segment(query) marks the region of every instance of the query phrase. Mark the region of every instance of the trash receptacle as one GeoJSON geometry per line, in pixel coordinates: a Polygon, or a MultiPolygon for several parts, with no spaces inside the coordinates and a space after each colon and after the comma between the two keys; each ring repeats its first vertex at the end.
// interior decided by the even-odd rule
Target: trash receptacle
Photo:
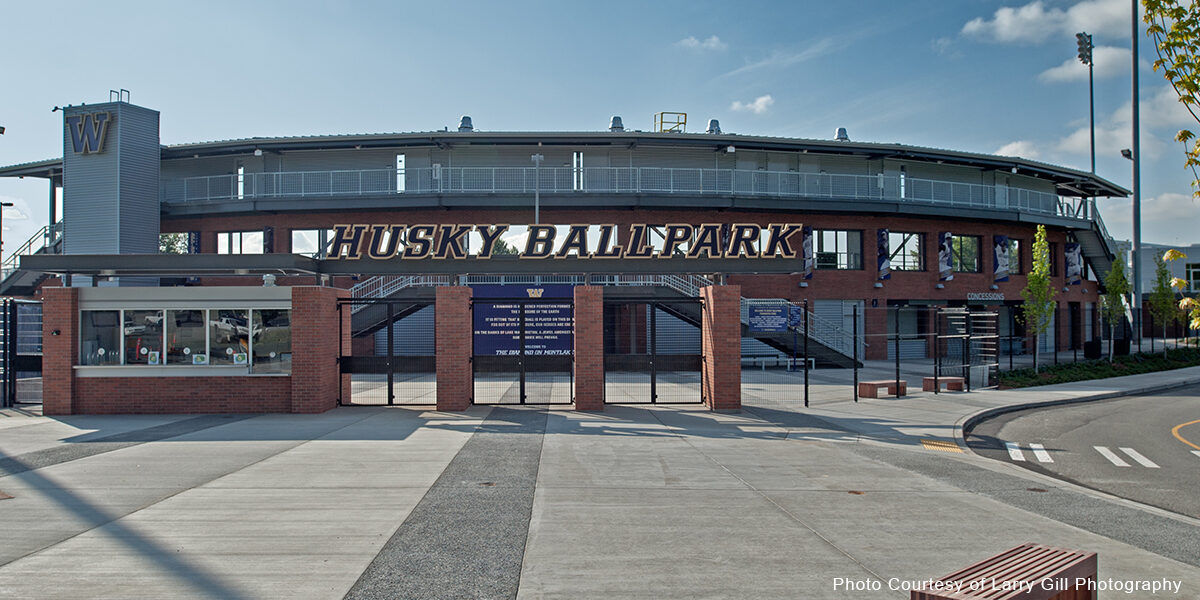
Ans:
{"type": "Polygon", "coordinates": [[[1101,358],[1101,340],[1092,340],[1084,343],[1084,355],[1086,359],[1097,359],[1101,358]]]}

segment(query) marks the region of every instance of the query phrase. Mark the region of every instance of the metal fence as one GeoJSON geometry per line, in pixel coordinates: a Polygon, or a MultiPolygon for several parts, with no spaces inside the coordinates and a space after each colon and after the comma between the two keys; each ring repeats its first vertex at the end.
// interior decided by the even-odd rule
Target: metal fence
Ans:
{"type": "Polygon", "coordinates": [[[1090,219],[1095,210],[1086,199],[1061,197],[1055,194],[1011,187],[884,175],[860,175],[758,170],[650,167],[438,167],[430,168],[309,171],[230,174],[163,180],[160,191],[162,202],[177,203],[287,197],[318,197],[392,194],[532,194],[536,191],[548,193],[654,193],[700,195],[736,195],[906,202],[985,209],[1014,209],[1071,218],[1090,219]]]}

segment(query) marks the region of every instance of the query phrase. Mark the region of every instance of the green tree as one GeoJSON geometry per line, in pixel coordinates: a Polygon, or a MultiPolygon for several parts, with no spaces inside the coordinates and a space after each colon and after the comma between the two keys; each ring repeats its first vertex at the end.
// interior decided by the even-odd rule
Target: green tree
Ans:
{"type": "Polygon", "coordinates": [[[497,239],[492,253],[493,256],[498,256],[517,255],[518,251],[514,246],[501,239],[497,239]]]}
{"type": "MultiPolygon", "coordinates": [[[[1101,316],[1109,324],[1110,332],[1120,323],[1125,314],[1125,296],[1129,293],[1130,285],[1125,274],[1125,251],[1124,247],[1119,247],[1111,268],[1104,281],[1105,291],[1101,299],[1101,316]]],[[[1110,336],[1109,355],[1110,362],[1112,361],[1115,333],[1110,336]]]]}
{"type": "Polygon", "coordinates": [[[159,252],[165,254],[188,254],[188,235],[185,233],[161,233],[159,236],[159,252]]]}
{"type": "Polygon", "coordinates": [[[1027,284],[1021,293],[1024,302],[1021,308],[1021,319],[1029,332],[1033,334],[1033,353],[1035,374],[1038,370],[1038,338],[1047,331],[1052,321],[1056,305],[1054,297],[1056,291],[1050,276],[1050,255],[1045,226],[1038,224],[1032,249],[1032,267],[1027,277],[1027,284]]]}
{"type": "MultiPolygon", "coordinates": [[[[1147,25],[1147,34],[1153,38],[1158,58],[1154,64],[1154,70],[1162,72],[1177,93],[1179,99],[1194,119],[1200,122],[1200,4],[1192,0],[1141,0],[1145,9],[1143,18],[1147,25]]],[[[1200,141],[1190,129],[1184,129],[1177,132],[1176,139],[1184,145],[1187,166],[1194,174],[1193,189],[1194,196],[1200,197],[1200,175],[1196,172],[1200,164],[1200,141]]]]}
{"type": "MultiPolygon", "coordinates": [[[[1200,330],[1200,302],[1196,298],[1186,297],[1179,301],[1179,308],[1188,313],[1187,316],[1187,325],[1189,329],[1200,330]]],[[[1172,261],[1187,258],[1185,254],[1175,249],[1172,249],[1165,252],[1163,256],[1164,261],[1172,261]]],[[[1188,282],[1181,278],[1173,278],[1170,285],[1177,290],[1182,292],[1187,288],[1188,282]]]]}
{"type": "Polygon", "coordinates": [[[1164,357],[1166,353],[1166,339],[1167,325],[1177,314],[1177,310],[1174,291],[1171,284],[1171,278],[1163,256],[1167,253],[1163,252],[1155,256],[1155,274],[1154,287],[1146,299],[1151,314],[1154,319],[1161,323],[1164,335],[1163,349],[1164,357]]]}

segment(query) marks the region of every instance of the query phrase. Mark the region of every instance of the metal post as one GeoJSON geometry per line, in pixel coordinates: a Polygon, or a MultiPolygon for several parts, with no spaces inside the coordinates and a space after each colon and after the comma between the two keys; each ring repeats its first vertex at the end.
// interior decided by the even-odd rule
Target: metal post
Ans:
{"type": "Polygon", "coordinates": [[[540,224],[540,164],[544,159],[544,155],[539,153],[531,155],[531,159],[534,163],[535,167],[535,220],[534,218],[535,224],[540,224]]]}
{"type": "MultiPolygon", "coordinates": [[[[1150,351],[1152,354],[1155,350],[1154,337],[1154,326],[1155,326],[1153,314],[1152,312],[1149,317],[1151,333],[1150,340],[1150,351]]],[[[1165,336],[1164,338],[1164,345],[1165,343],[1165,336]]]]}
{"type": "Polygon", "coordinates": [[[1061,310],[1056,306],[1054,313],[1054,344],[1052,349],[1053,353],[1053,364],[1058,366],[1058,347],[1060,338],[1057,334],[1058,325],[1060,324],[1059,311],[1061,310]]]}
{"type": "Polygon", "coordinates": [[[853,336],[852,334],[853,356],[853,399],[856,404],[858,401],[858,366],[859,362],[858,351],[859,344],[858,337],[858,310],[857,303],[853,304],[852,318],[853,322],[852,326],[853,336]]]}
{"type": "Polygon", "coordinates": [[[525,314],[526,304],[522,301],[519,305],[519,344],[520,346],[518,362],[519,370],[519,400],[520,404],[525,404],[526,400],[525,353],[525,343],[526,331],[525,314]]]}
{"type": "Polygon", "coordinates": [[[934,331],[934,339],[933,350],[935,355],[934,374],[935,387],[934,391],[935,395],[940,393],[940,350],[939,346],[940,334],[940,319],[938,318],[937,309],[933,309],[934,331]]]}
{"type": "Polygon", "coordinates": [[[1015,316],[1014,307],[1010,307],[1008,312],[1010,316],[1010,331],[1009,340],[1010,344],[1009,353],[1010,372],[1014,369],[1013,361],[1013,357],[1015,353],[1013,346],[1015,339],[1015,316]]]}
{"type": "Polygon", "coordinates": [[[804,306],[804,325],[805,329],[804,348],[804,405],[807,409],[809,405],[809,352],[808,345],[810,334],[810,324],[808,299],[805,299],[804,306]]]}
{"type": "Polygon", "coordinates": [[[656,347],[657,333],[656,320],[657,306],[653,304],[647,304],[650,314],[650,329],[648,337],[650,364],[651,403],[655,404],[657,400],[656,373],[656,347]]]}
{"type": "Polygon", "coordinates": [[[895,332],[894,343],[896,396],[900,398],[900,376],[900,318],[899,305],[895,309],[895,332]]]}
{"type": "Polygon", "coordinates": [[[969,344],[970,346],[970,316],[969,309],[964,310],[963,334],[961,337],[961,357],[963,368],[965,385],[968,392],[971,390],[969,344]]]}
{"type": "MultiPolygon", "coordinates": [[[[1132,217],[1132,243],[1133,313],[1140,328],[1142,300],[1141,261],[1141,226],[1140,155],[1139,46],[1139,0],[1131,0],[1131,33],[1132,47],[1131,54],[1132,76],[1132,134],[1133,138],[1132,217]]],[[[1137,332],[1140,353],[1142,332],[1139,328],[1137,332]]]]}
{"type": "Polygon", "coordinates": [[[394,405],[394,367],[395,363],[394,346],[394,304],[387,301],[387,345],[388,347],[386,356],[388,405],[394,405]]]}
{"type": "Polygon", "coordinates": [[[11,300],[9,298],[0,299],[0,314],[3,318],[3,322],[0,326],[0,332],[3,336],[2,342],[3,346],[0,350],[0,366],[3,370],[3,377],[0,381],[0,406],[7,407],[15,405],[14,398],[10,396],[8,382],[12,375],[10,365],[8,348],[11,342],[11,331],[9,325],[8,312],[11,300]]]}

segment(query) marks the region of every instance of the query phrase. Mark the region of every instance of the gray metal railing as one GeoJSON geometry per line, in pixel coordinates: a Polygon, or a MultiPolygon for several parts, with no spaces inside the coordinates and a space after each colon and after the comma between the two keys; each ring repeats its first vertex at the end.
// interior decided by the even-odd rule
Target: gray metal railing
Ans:
{"type": "Polygon", "coordinates": [[[535,190],[546,193],[656,193],[698,195],[737,195],[907,202],[975,208],[1016,209],[1084,220],[1095,217],[1087,200],[1010,187],[885,175],[859,175],[757,170],[643,167],[543,167],[441,167],[427,168],[279,172],[232,174],[163,180],[160,192],[163,203],[244,200],[285,197],[316,197],[397,194],[533,194],[535,190]]]}
{"type": "Polygon", "coordinates": [[[50,225],[44,226],[35,233],[13,252],[8,255],[0,266],[0,280],[2,280],[18,268],[20,257],[24,255],[36,254],[46,247],[52,247],[61,239],[63,231],[63,221],[50,225]]]}

